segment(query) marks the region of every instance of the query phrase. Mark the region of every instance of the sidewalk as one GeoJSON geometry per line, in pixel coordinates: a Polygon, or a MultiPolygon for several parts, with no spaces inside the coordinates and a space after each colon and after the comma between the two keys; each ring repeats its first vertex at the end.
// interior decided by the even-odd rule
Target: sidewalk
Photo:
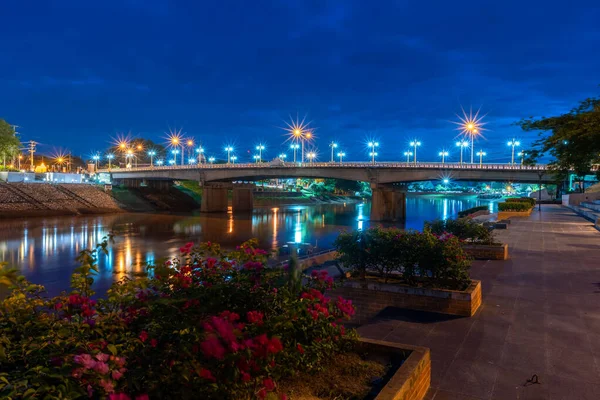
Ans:
{"type": "Polygon", "coordinates": [[[472,268],[472,278],[482,280],[484,304],[473,318],[457,318],[404,310],[392,310],[366,326],[359,328],[359,333],[366,337],[429,347],[432,352],[432,377],[431,388],[426,398],[438,400],[459,399],[463,400],[492,399],[496,400],[533,399],[600,400],[600,232],[589,222],[565,208],[555,205],[543,205],[541,213],[536,210],[526,219],[513,218],[507,230],[498,232],[498,240],[509,244],[510,260],[475,262],[472,268]],[[524,385],[534,374],[538,375],[540,384],[524,385]]]}

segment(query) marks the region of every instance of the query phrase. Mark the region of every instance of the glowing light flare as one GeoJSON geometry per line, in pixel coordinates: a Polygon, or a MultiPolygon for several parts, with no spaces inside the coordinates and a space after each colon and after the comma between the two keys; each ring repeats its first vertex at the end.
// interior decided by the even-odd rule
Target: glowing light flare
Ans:
{"type": "Polygon", "coordinates": [[[306,116],[300,120],[297,116],[295,120],[290,116],[290,122],[284,121],[286,126],[281,128],[287,132],[288,139],[285,141],[292,141],[297,142],[305,140],[311,140],[314,136],[314,128],[310,128],[310,122],[306,122],[306,116]]]}
{"type": "Polygon", "coordinates": [[[487,123],[483,121],[484,115],[480,115],[481,108],[478,109],[474,115],[472,108],[470,109],[468,115],[465,110],[461,106],[462,115],[456,114],[459,121],[451,121],[456,125],[458,125],[456,129],[460,132],[461,135],[468,136],[472,138],[481,135],[481,132],[487,130],[483,127],[487,123]]]}

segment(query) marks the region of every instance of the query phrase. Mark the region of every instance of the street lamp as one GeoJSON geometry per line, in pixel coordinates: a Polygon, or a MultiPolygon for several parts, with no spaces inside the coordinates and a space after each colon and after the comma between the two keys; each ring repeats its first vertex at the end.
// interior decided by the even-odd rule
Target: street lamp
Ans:
{"type": "MultiPolygon", "coordinates": [[[[172,150],[173,158],[175,161],[175,163],[172,164],[175,164],[176,163],[177,157],[178,153],[179,155],[179,151],[178,149],[174,149],[172,150]]],[[[182,151],[182,155],[184,155],[183,154],[183,150],[182,151]]],[[[182,161],[184,157],[182,156],[182,161]]],[[[183,163],[182,164],[183,166],[183,163]]]]}
{"type": "Polygon", "coordinates": [[[133,151],[132,149],[128,149],[126,152],[126,167],[131,167],[132,159],[134,155],[133,151]]]}
{"type": "Polygon", "coordinates": [[[421,146],[421,142],[416,140],[410,142],[410,147],[411,145],[414,149],[414,162],[416,165],[417,161],[417,147],[421,146]]]}
{"type": "Polygon", "coordinates": [[[293,159],[294,163],[296,163],[296,159],[297,151],[300,147],[300,145],[296,143],[292,143],[290,147],[293,151],[293,159]]]}
{"type": "Polygon", "coordinates": [[[209,157],[208,162],[209,160],[209,163],[213,164],[215,160],[215,157],[211,157],[213,156],[209,157]]]}
{"type": "Polygon", "coordinates": [[[175,159],[171,159],[170,161],[169,159],[169,164],[172,165],[173,165],[177,162],[176,161],[175,159]]]}
{"type": "Polygon", "coordinates": [[[234,164],[237,159],[237,156],[233,155],[232,157],[231,155],[231,162],[234,164]]]}
{"type": "Polygon", "coordinates": [[[521,165],[524,165],[524,158],[526,155],[527,154],[523,151],[522,151],[518,153],[518,156],[522,157],[521,158],[521,165]]]}
{"type": "Polygon", "coordinates": [[[259,155],[254,155],[253,158],[256,164],[257,163],[259,162],[259,155]]]}
{"type": "Polygon", "coordinates": [[[344,163],[343,162],[343,157],[347,156],[346,155],[345,152],[340,152],[336,155],[338,155],[340,164],[344,163]]]}
{"type": "Polygon", "coordinates": [[[188,164],[192,165],[196,163],[196,159],[194,158],[189,158],[188,160],[188,164]]]}
{"type": "Polygon", "coordinates": [[[232,146],[227,146],[226,145],[225,150],[227,153],[227,163],[229,164],[231,161],[231,152],[234,150],[232,146]]]}
{"type": "Polygon", "coordinates": [[[204,149],[201,147],[200,147],[196,149],[196,151],[198,154],[198,163],[202,163],[202,161],[204,157],[204,149]]]}
{"type": "Polygon", "coordinates": [[[315,158],[316,158],[316,153],[314,152],[310,152],[307,154],[307,158],[310,160],[311,164],[313,163],[315,158]]]}
{"type": "Polygon", "coordinates": [[[114,155],[113,154],[109,154],[105,157],[108,159],[109,165],[109,171],[111,168],[111,164],[112,160],[114,157],[114,155]]]}
{"type": "Polygon", "coordinates": [[[406,163],[408,164],[410,162],[410,158],[413,154],[413,152],[411,151],[405,151],[403,155],[407,157],[406,163]]]}
{"type": "Polygon", "coordinates": [[[477,154],[480,158],[480,166],[482,166],[482,160],[483,156],[485,156],[488,154],[482,150],[480,150],[477,154]]]}
{"type": "Polygon", "coordinates": [[[445,157],[449,155],[449,152],[444,150],[440,152],[439,151],[439,156],[443,157],[442,158],[442,163],[443,165],[445,161],[445,157]]]}
{"type": "Polygon", "coordinates": [[[157,160],[156,164],[159,166],[161,166],[165,163],[164,162],[162,159],[158,159],[160,160],[157,160]]]}
{"type": "Polygon", "coordinates": [[[258,160],[259,163],[262,163],[262,152],[265,148],[265,146],[261,144],[260,144],[256,146],[256,150],[258,150],[259,151],[258,160]]]}
{"type": "Polygon", "coordinates": [[[96,171],[97,169],[98,171],[98,162],[100,158],[101,157],[97,154],[92,157],[92,158],[95,162],[96,171]]]}
{"type": "Polygon", "coordinates": [[[459,147],[460,147],[460,164],[463,164],[463,158],[464,148],[468,147],[469,145],[469,143],[465,140],[461,140],[457,142],[456,141],[456,146],[459,147]]]}
{"type": "Polygon", "coordinates": [[[156,151],[152,150],[148,152],[149,157],[150,155],[151,167],[153,167],[153,158],[156,154],[156,151]]]}
{"type": "Polygon", "coordinates": [[[507,145],[512,147],[512,153],[511,164],[514,165],[515,147],[521,146],[520,145],[520,141],[517,140],[513,138],[513,139],[507,142],[507,145]]]}
{"type": "Polygon", "coordinates": [[[331,161],[333,164],[334,160],[334,149],[338,147],[337,143],[333,142],[331,142],[329,146],[331,147],[331,161]]]}
{"type": "Polygon", "coordinates": [[[287,156],[287,155],[283,153],[279,155],[278,158],[283,161],[285,162],[285,160],[287,156]]]}
{"type": "Polygon", "coordinates": [[[377,142],[369,142],[367,146],[371,148],[371,152],[369,154],[371,157],[372,164],[375,164],[375,156],[377,156],[377,154],[375,150],[375,148],[379,146],[379,143],[377,142]]]}

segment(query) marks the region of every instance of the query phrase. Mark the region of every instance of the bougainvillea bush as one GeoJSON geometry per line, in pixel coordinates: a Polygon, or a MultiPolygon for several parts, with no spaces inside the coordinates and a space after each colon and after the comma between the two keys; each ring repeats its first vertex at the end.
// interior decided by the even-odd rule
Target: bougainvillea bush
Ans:
{"type": "Polygon", "coordinates": [[[106,298],[94,300],[91,288],[97,268],[96,260],[106,249],[106,241],[95,250],[83,252],[79,258],[80,266],[73,275],[71,292],[52,298],[43,297],[43,287],[28,282],[13,270],[0,269],[0,282],[11,287],[11,293],[0,302],[0,398],[73,399],[77,398],[110,399],[286,399],[286,394],[278,390],[278,382],[300,371],[319,370],[332,355],[346,350],[355,340],[355,332],[346,332],[342,322],[354,313],[353,304],[341,298],[329,298],[326,291],[333,283],[325,272],[316,272],[303,279],[294,267],[287,271],[266,268],[267,254],[256,247],[256,241],[248,241],[234,251],[224,252],[216,243],[188,244],[182,248],[179,257],[149,268],[149,276],[119,281],[108,292],[106,298]]]}

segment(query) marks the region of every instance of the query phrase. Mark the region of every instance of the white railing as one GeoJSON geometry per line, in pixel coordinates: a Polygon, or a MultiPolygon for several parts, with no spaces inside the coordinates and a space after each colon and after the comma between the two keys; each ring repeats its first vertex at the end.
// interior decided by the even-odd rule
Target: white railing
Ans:
{"type": "Polygon", "coordinates": [[[305,168],[393,168],[416,169],[443,169],[476,170],[504,170],[527,171],[546,171],[548,166],[544,165],[496,164],[480,164],[428,162],[378,162],[374,163],[370,162],[326,162],[302,163],[304,164],[289,162],[267,162],[265,163],[209,164],[175,165],[163,166],[148,166],[129,168],[100,169],[99,172],[110,172],[114,173],[125,172],[135,172],[173,170],[184,170],[247,169],[284,168],[290,169],[305,168]]]}

